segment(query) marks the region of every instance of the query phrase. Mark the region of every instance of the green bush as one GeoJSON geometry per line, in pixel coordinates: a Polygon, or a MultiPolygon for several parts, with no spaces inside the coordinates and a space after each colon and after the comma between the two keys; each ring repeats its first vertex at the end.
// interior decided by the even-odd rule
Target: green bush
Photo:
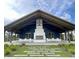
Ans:
{"type": "Polygon", "coordinates": [[[67,51],[72,54],[75,54],[75,45],[73,44],[66,44],[65,47],[66,51],[67,51]]]}
{"type": "Polygon", "coordinates": [[[5,44],[4,47],[5,48],[9,47],[9,45],[7,44],[5,44]]]}
{"type": "Polygon", "coordinates": [[[75,44],[69,44],[69,46],[75,47],[75,44]]]}
{"type": "Polygon", "coordinates": [[[69,48],[71,49],[67,49],[69,53],[70,52],[71,54],[75,54],[75,49],[73,48],[69,48]]]}
{"type": "Polygon", "coordinates": [[[65,44],[59,44],[58,47],[63,47],[61,48],[65,47],[65,44]]]}
{"type": "Polygon", "coordinates": [[[10,48],[12,51],[16,51],[16,47],[17,49],[16,45],[11,45],[10,48]]]}
{"type": "Polygon", "coordinates": [[[23,46],[25,46],[24,42],[22,45],[23,46]]]}
{"type": "Polygon", "coordinates": [[[4,48],[4,53],[5,55],[9,55],[11,52],[11,50],[8,46],[5,50],[4,48]]]}
{"type": "Polygon", "coordinates": [[[19,46],[21,47],[25,47],[26,46],[25,43],[23,43],[19,46]]]}
{"type": "Polygon", "coordinates": [[[5,44],[4,47],[4,55],[9,55],[12,51],[16,51],[17,47],[16,45],[9,45],[5,44]]]}

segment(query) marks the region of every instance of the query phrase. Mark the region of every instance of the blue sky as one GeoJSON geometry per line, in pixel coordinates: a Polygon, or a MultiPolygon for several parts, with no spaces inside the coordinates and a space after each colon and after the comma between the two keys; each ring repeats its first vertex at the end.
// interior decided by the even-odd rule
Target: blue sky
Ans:
{"type": "Polygon", "coordinates": [[[6,25],[22,17],[23,16],[28,14],[34,11],[39,9],[49,13],[56,16],[64,19],[65,20],[69,21],[73,23],[75,23],[75,1],[73,0],[5,0],[5,13],[4,24],[6,25]]]}

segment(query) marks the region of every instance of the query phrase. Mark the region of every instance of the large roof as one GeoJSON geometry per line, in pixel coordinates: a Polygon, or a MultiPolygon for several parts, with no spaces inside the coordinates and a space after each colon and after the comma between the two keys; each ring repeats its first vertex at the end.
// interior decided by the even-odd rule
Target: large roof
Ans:
{"type": "Polygon", "coordinates": [[[51,24],[57,27],[62,30],[74,30],[75,28],[75,24],[69,22],[58,17],[52,15],[43,11],[39,10],[38,10],[34,12],[29,14],[30,15],[27,15],[9,24],[4,27],[5,30],[10,31],[14,31],[15,32],[22,28],[24,26],[30,24],[30,22],[34,21],[34,19],[39,18],[45,18],[42,20],[46,21],[51,24]]]}

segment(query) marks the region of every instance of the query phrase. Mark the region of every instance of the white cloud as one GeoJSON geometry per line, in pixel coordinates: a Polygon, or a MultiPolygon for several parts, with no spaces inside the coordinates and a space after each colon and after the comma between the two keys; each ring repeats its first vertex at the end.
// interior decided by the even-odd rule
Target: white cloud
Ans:
{"type": "Polygon", "coordinates": [[[75,0],[70,1],[72,0],[63,0],[63,2],[64,3],[60,4],[58,11],[56,11],[56,15],[64,14],[62,12],[64,11],[71,6],[71,5],[74,1],[75,0]]]}
{"type": "Polygon", "coordinates": [[[51,8],[49,10],[50,12],[57,7],[57,4],[58,0],[52,1],[54,3],[51,4],[51,8]]]}
{"type": "Polygon", "coordinates": [[[73,0],[62,0],[64,1],[60,0],[50,0],[52,1],[48,0],[36,0],[38,4],[36,4],[40,7],[38,8],[43,10],[47,11],[46,10],[51,13],[53,14],[54,11],[54,15],[61,16],[59,15],[63,14],[64,11],[71,6],[71,4],[75,1],[73,0]]]}
{"type": "MultiPolygon", "coordinates": [[[[13,0],[11,1],[12,0],[8,0],[6,1],[5,2],[5,6],[4,17],[10,20],[14,20],[18,18],[20,16],[18,12],[12,9],[11,5],[8,4],[13,3],[13,0]]],[[[4,21],[5,21],[5,20],[4,19],[4,21]]]]}
{"type": "Polygon", "coordinates": [[[19,0],[18,2],[17,0],[5,0],[5,12],[4,12],[4,16],[6,19],[4,21],[7,19],[11,20],[12,21],[16,20],[17,19],[35,10],[33,7],[31,7],[31,4],[32,2],[30,3],[31,0],[30,1],[27,1],[27,0],[25,1],[25,0],[19,0]],[[13,9],[13,6],[15,9],[13,9]],[[18,11],[18,10],[21,10],[21,11],[18,11]],[[23,12],[22,14],[21,11],[23,12]],[[23,3],[25,3],[23,4],[23,3]],[[26,6],[28,6],[26,7],[26,6]],[[25,6],[26,5],[26,6],[25,6]],[[24,9],[25,8],[25,9],[24,9]],[[24,13],[25,12],[25,13],[24,13]]]}
{"type": "Polygon", "coordinates": [[[36,0],[36,2],[39,7],[39,9],[45,10],[46,12],[46,10],[49,11],[49,12],[57,6],[57,4],[56,4],[58,0],[50,0],[52,1],[48,0],[36,0]]]}
{"type": "Polygon", "coordinates": [[[71,19],[71,15],[65,12],[64,12],[63,16],[60,16],[63,18],[69,20],[67,19],[71,19]]]}
{"type": "Polygon", "coordinates": [[[19,13],[18,13],[12,9],[8,7],[5,9],[5,15],[4,13],[5,18],[11,19],[9,20],[15,19],[20,16],[19,13]]]}
{"type": "Polygon", "coordinates": [[[71,15],[65,12],[64,12],[62,16],[59,17],[65,20],[73,23],[71,16],[71,15]]]}
{"type": "Polygon", "coordinates": [[[65,13],[63,14],[63,12],[65,12],[66,9],[69,8],[74,1],[74,0],[63,0],[63,1],[62,0],[5,0],[5,18],[6,18],[4,21],[7,19],[8,19],[10,20],[13,21],[13,20],[16,20],[18,18],[22,17],[23,15],[29,14],[31,12],[35,10],[38,8],[38,9],[41,9],[57,16],[60,16],[62,13],[64,16],[61,17],[66,18],[66,19],[71,19],[71,15],[69,15],[68,13],[65,13]],[[36,4],[36,6],[38,6],[38,7],[35,7],[34,4],[36,4]],[[13,6],[15,9],[13,9],[13,6]],[[36,9],[35,9],[36,8],[36,9]]]}

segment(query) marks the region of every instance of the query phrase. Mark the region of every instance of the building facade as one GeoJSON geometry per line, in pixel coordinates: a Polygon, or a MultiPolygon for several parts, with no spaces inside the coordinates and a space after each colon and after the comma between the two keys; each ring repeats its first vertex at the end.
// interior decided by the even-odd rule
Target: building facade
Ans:
{"type": "Polygon", "coordinates": [[[6,37],[6,33],[8,33],[8,39],[9,37],[8,41],[13,41],[14,39],[19,40],[23,41],[21,40],[23,40],[27,42],[45,42],[60,41],[64,41],[62,40],[67,41],[74,41],[75,39],[75,25],[69,22],[55,16],[51,15],[50,14],[40,10],[38,10],[28,15],[23,17],[12,23],[7,25],[4,27],[5,31],[4,30],[5,34],[5,38],[6,37]],[[16,38],[13,38],[13,34],[15,37],[16,38]]]}

